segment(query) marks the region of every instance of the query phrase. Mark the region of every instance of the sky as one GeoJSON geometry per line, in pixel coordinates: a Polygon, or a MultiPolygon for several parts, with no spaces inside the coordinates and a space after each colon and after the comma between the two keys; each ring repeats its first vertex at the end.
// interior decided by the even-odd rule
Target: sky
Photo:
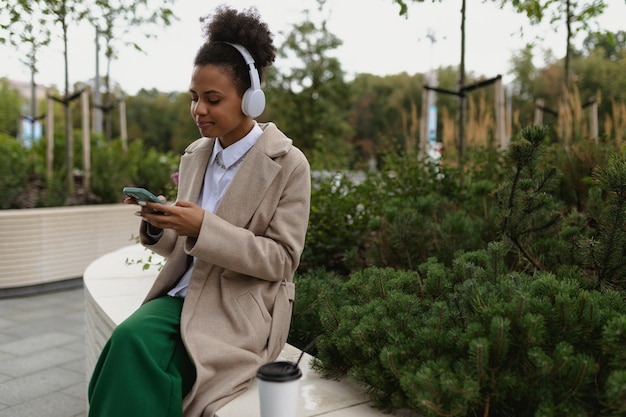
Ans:
{"type": "MultiPolygon", "coordinates": [[[[460,62],[461,0],[444,0],[440,2],[409,3],[408,18],[399,16],[399,7],[391,0],[327,0],[323,12],[318,12],[316,0],[233,0],[227,1],[176,0],[172,8],[178,19],[170,27],[138,29],[130,33],[142,47],[143,53],[128,47],[119,52],[119,58],[112,62],[111,75],[130,96],[142,89],[156,89],[163,92],[187,92],[194,54],[203,41],[199,17],[209,14],[218,4],[225,3],[240,10],[254,5],[273,33],[276,46],[280,45],[293,26],[305,20],[305,10],[309,10],[311,19],[319,23],[325,17],[329,30],[344,42],[333,54],[340,60],[348,79],[359,73],[381,75],[425,73],[442,66],[458,66],[460,62]],[[145,29],[156,34],[155,38],[145,39],[142,33],[145,29]]],[[[565,28],[555,29],[547,23],[532,27],[525,16],[514,12],[509,8],[499,9],[494,1],[467,0],[466,23],[466,71],[488,77],[503,76],[506,84],[510,78],[510,59],[529,42],[537,42],[535,65],[542,66],[546,50],[559,59],[565,55],[565,28]]],[[[95,30],[86,24],[71,27],[69,45],[70,83],[87,80],[95,77],[95,30]]],[[[64,81],[63,49],[61,40],[55,39],[39,58],[40,70],[36,77],[37,84],[62,88],[64,81]]],[[[20,61],[23,51],[0,44],[0,76],[19,81],[30,81],[30,71],[20,61]]],[[[592,24],[604,30],[616,31],[624,30],[623,20],[626,13],[626,0],[607,0],[608,10],[592,24]]],[[[278,57],[274,66],[287,69],[290,64],[278,57]]],[[[105,75],[105,60],[101,57],[100,74],[105,75]]],[[[584,33],[575,38],[578,46],[582,43],[584,33]]]]}

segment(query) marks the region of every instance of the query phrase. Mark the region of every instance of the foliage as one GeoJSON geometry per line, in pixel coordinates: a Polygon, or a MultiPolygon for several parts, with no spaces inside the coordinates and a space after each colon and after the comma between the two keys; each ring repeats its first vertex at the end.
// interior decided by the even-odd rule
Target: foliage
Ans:
{"type": "Polygon", "coordinates": [[[183,154],[184,150],[191,142],[199,137],[198,128],[190,114],[190,97],[189,93],[184,93],[176,96],[173,103],[175,110],[175,115],[173,116],[174,124],[171,137],[169,150],[178,154],[183,154]]]}
{"type": "Polygon", "coordinates": [[[572,45],[576,34],[580,31],[587,31],[593,19],[599,16],[603,13],[607,6],[606,2],[602,0],[596,0],[589,2],[574,0],[570,0],[566,2],[549,0],[497,0],[500,5],[509,4],[517,11],[526,14],[531,24],[538,24],[548,17],[552,24],[564,22],[566,31],[566,54],[564,60],[564,77],[563,84],[569,87],[573,77],[570,70],[572,55],[572,45]]]}
{"type": "MultiPolygon", "coordinates": [[[[473,164],[459,170],[444,166],[431,177],[422,162],[390,156],[386,160],[387,175],[370,175],[357,186],[328,189],[328,199],[316,199],[314,210],[323,212],[350,202],[370,200],[363,211],[371,221],[361,223],[359,244],[362,260],[340,275],[327,268],[300,270],[296,278],[301,303],[296,307],[290,341],[301,347],[311,339],[317,342],[315,367],[330,377],[347,375],[366,387],[378,405],[388,410],[411,409],[421,415],[438,416],[508,415],[513,416],[558,415],[624,415],[624,398],[626,307],[624,198],[626,164],[620,152],[608,157],[605,145],[573,148],[567,164],[562,145],[548,145],[548,129],[541,125],[524,129],[502,157],[482,151],[472,157],[473,164]],[[445,218],[455,212],[464,214],[464,226],[444,235],[445,218]],[[377,240],[385,247],[392,269],[373,254],[377,240]],[[583,198],[575,198],[563,189],[572,185],[583,198]],[[474,251],[464,239],[480,236],[474,251]],[[440,238],[445,245],[436,249],[427,247],[440,238]],[[558,168],[569,164],[571,172],[564,175],[558,168]],[[572,175],[577,168],[584,167],[578,175],[572,175]],[[382,223],[389,232],[380,233],[382,223]]],[[[328,217],[311,217],[317,232],[326,222],[341,230],[331,239],[336,247],[348,252],[338,240],[345,229],[328,217]]],[[[319,260],[325,247],[314,242],[319,260]]]]}
{"type": "Polygon", "coordinates": [[[0,134],[0,190],[3,190],[0,194],[0,209],[12,208],[15,200],[24,189],[27,183],[32,164],[28,157],[28,150],[14,138],[0,134]]]}
{"type": "Polygon", "coordinates": [[[142,142],[138,140],[131,142],[127,152],[123,151],[121,141],[116,140],[112,142],[100,142],[94,147],[92,163],[92,191],[100,198],[102,203],[113,203],[120,202],[123,198],[121,191],[124,186],[136,186],[146,188],[157,194],[167,194],[172,183],[171,174],[177,170],[178,158],[172,155],[164,154],[158,152],[152,148],[146,148],[142,142]]]}
{"type": "Polygon", "coordinates": [[[332,51],[341,45],[342,41],[329,31],[325,21],[318,25],[307,17],[305,21],[295,25],[277,52],[294,63],[289,74],[282,74],[275,71],[268,73],[267,82],[268,110],[264,115],[267,119],[275,121],[287,135],[294,140],[294,144],[302,149],[307,155],[313,169],[342,169],[352,166],[355,158],[352,147],[345,139],[351,135],[352,128],[347,121],[348,117],[350,90],[344,79],[344,73],[338,59],[332,55],[332,51]]]}
{"type": "Polygon", "coordinates": [[[606,31],[604,32],[593,32],[588,34],[583,43],[584,49],[590,52],[600,49],[603,51],[603,57],[611,61],[619,60],[623,56],[626,46],[626,31],[620,31],[613,33],[606,31]]]}
{"type": "MultiPolygon", "coordinates": [[[[329,303],[335,306],[341,304],[344,297],[342,290],[345,278],[338,274],[320,268],[297,274],[294,278],[297,294],[294,305],[292,321],[289,334],[289,343],[302,349],[313,343],[320,332],[319,311],[323,310],[329,303]]],[[[313,347],[306,352],[314,355],[317,348],[313,347]]]]}
{"type": "Polygon", "coordinates": [[[604,348],[609,337],[608,323],[625,320],[624,295],[616,292],[585,291],[575,280],[561,280],[551,274],[541,273],[534,276],[504,270],[503,245],[494,243],[487,249],[458,256],[451,269],[432,259],[421,265],[418,271],[371,268],[355,273],[340,291],[344,298],[337,306],[325,301],[328,307],[320,312],[324,331],[318,338],[317,368],[330,374],[344,372],[367,386],[379,405],[394,408],[411,408],[429,416],[446,415],[463,416],[482,415],[532,416],[541,410],[562,415],[596,413],[606,406],[624,412],[623,400],[604,403],[607,394],[620,386],[612,383],[607,376],[619,377],[623,364],[616,365],[614,358],[626,355],[626,345],[611,344],[616,350],[611,352],[604,348]]]}
{"type": "Polygon", "coordinates": [[[562,175],[561,181],[555,195],[566,205],[579,211],[583,211],[587,206],[590,190],[593,186],[592,177],[594,167],[605,166],[611,154],[615,153],[615,147],[604,143],[597,143],[590,141],[582,141],[565,146],[556,143],[545,150],[544,158],[555,166],[562,175]]]}
{"type": "Polygon", "coordinates": [[[534,126],[523,130],[520,138],[512,143],[507,153],[511,167],[509,178],[503,182],[496,195],[501,209],[500,224],[504,240],[511,243],[516,253],[514,257],[522,261],[521,269],[525,268],[524,263],[529,263],[532,269],[546,270],[545,247],[549,247],[560,226],[562,203],[552,195],[559,178],[559,171],[552,165],[539,163],[542,142],[547,141],[548,128],[541,126],[534,126]]]}
{"type": "MultiPolygon", "coordinates": [[[[626,50],[616,51],[612,57],[607,59],[605,56],[606,52],[603,46],[597,46],[595,49],[587,51],[586,56],[572,60],[572,69],[578,79],[576,85],[580,92],[581,100],[584,102],[594,98],[598,101],[599,115],[610,115],[612,108],[614,102],[626,102],[626,80],[623,74],[623,69],[626,64],[626,50]]],[[[609,131],[604,133],[609,136],[613,133],[609,131]]]]}
{"type": "Polygon", "coordinates": [[[581,237],[580,244],[581,253],[585,261],[583,265],[588,270],[597,288],[626,288],[626,162],[623,155],[613,155],[605,166],[597,167],[594,171],[594,182],[598,189],[594,189],[595,205],[599,209],[594,218],[598,225],[597,233],[590,237],[585,236],[581,237]],[[603,194],[604,199],[598,198],[603,194]]]}
{"type": "MultiPolygon", "coordinates": [[[[482,202],[485,190],[479,187],[467,192],[458,181],[461,177],[458,168],[441,166],[435,163],[417,158],[415,154],[401,157],[391,156],[385,160],[385,176],[379,176],[376,189],[380,191],[378,198],[380,208],[377,219],[370,221],[369,241],[367,255],[367,264],[404,269],[414,269],[430,257],[436,255],[444,262],[449,262],[457,250],[463,248],[467,250],[482,247],[485,234],[489,234],[490,213],[485,211],[482,202]]],[[[481,183],[489,189],[493,186],[481,183]]]]}
{"type": "Polygon", "coordinates": [[[359,152],[362,162],[370,160],[377,160],[392,149],[412,153],[416,151],[419,121],[417,116],[418,102],[422,94],[423,74],[417,74],[413,76],[401,74],[382,77],[369,74],[358,74],[351,83],[352,97],[352,106],[349,118],[351,124],[354,128],[354,133],[350,140],[359,152]]]}
{"type": "MultiPolygon", "coordinates": [[[[165,26],[169,26],[175,18],[173,11],[167,5],[176,0],[140,0],[118,1],[114,4],[105,0],[96,0],[94,11],[87,17],[96,29],[99,39],[104,39],[104,52],[107,62],[106,68],[107,72],[104,78],[105,89],[104,94],[104,104],[96,103],[109,110],[115,105],[110,82],[112,78],[110,70],[112,61],[117,58],[117,43],[132,47],[138,51],[142,51],[141,46],[137,43],[128,40],[133,38],[127,35],[139,27],[154,26],[159,30],[165,26]]],[[[112,120],[110,111],[104,111],[106,139],[111,140],[113,136],[111,125],[112,120]]],[[[154,37],[149,33],[145,33],[146,37],[154,37]]]]}
{"type": "Polygon", "coordinates": [[[375,216],[375,212],[372,208],[374,203],[374,191],[370,187],[370,182],[358,185],[347,176],[339,173],[319,173],[314,171],[311,195],[311,205],[309,223],[304,251],[299,268],[301,272],[322,268],[342,274],[346,274],[353,268],[358,268],[359,256],[362,249],[363,239],[367,230],[367,223],[375,216]]]}
{"type": "Polygon", "coordinates": [[[137,186],[150,190],[157,195],[161,194],[171,198],[177,196],[173,192],[176,185],[171,175],[178,171],[178,167],[180,156],[172,153],[161,153],[152,148],[147,149],[140,143],[133,143],[138,151],[135,157],[136,159],[134,163],[137,164],[137,171],[136,176],[131,179],[131,184],[137,186]]]}
{"type": "Polygon", "coordinates": [[[336,173],[325,176],[314,172],[310,221],[300,272],[322,267],[346,276],[351,271],[372,265],[411,269],[433,255],[448,263],[457,250],[479,248],[496,235],[494,206],[489,203],[490,195],[504,176],[502,162],[495,150],[481,148],[475,155],[475,163],[463,168],[442,165],[420,158],[418,154],[402,154],[390,153],[382,158],[381,171],[336,173]]]}
{"type": "Polygon", "coordinates": [[[0,132],[17,138],[17,127],[20,120],[21,103],[21,99],[18,91],[12,88],[11,87],[6,79],[0,79],[0,132]]]}
{"type": "MultiPolygon", "coordinates": [[[[51,178],[47,177],[46,155],[47,149],[45,141],[35,142],[31,149],[26,149],[14,139],[0,135],[3,139],[2,143],[6,150],[2,155],[6,160],[3,165],[7,171],[3,177],[7,183],[3,188],[7,204],[3,204],[1,208],[26,208],[100,203],[107,204],[120,202],[123,197],[121,190],[124,186],[141,186],[149,189],[158,194],[170,195],[175,185],[171,176],[177,169],[179,156],[171,153],[162,153],[147,147],[139,140],[132,141],[125,152],[120,139],[108,142],[101,137],[93,136],[91,146],[91,173],[90,194],[86,195],[80,180],[82,176],[82,162],[75,167],[74,175],[79,186],[75,193],[69,193],[62,180],[66,171],[62,158],[55,158],[51,178]]],[[[62,154],[62,137],[58,136],[55,140],[54,153],[62,154]]],[[[77,140],[74,144],[75,154],[82,154],[82,142],[77,140]]]]}
{"type": "MultiPolygon", "coordinates": [[[[182,107],[182,103],[176,100],[177,95],[159,92],[153,89],[149,91],[145,90],[141,90],[133,97],[128,98],[127,103],[127,118],[133,122],[129,124],[128,131],[129,137],[142,140],[147,146],[152,147],[162,152],[172,149],[173,130],[175,127],[174,121],[182,107]]],[[[192,139],[198,138],[197,129],[192,122],[187,101],[185,109],[187,117],[185,121],[187,124],[195,127],[195,134],[192,139]]]]}

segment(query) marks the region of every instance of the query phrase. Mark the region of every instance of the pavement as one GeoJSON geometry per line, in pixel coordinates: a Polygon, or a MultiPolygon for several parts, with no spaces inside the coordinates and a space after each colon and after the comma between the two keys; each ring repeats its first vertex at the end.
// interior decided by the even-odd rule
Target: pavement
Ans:
{"type": "Polygon", "coordinates": [[[83,284],[78,284],[73,287],[19,295],[0,295],[0,417],[87,417],[87,411],[85,363],[85,302],[83,284]]]}

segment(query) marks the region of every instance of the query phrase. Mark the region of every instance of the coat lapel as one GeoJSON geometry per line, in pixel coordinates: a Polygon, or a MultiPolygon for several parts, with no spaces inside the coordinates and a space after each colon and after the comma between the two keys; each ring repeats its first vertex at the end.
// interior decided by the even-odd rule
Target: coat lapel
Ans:
{"type": "Polygon", "coordinates": [[[216,210],[216,214],[234,225],[241,227],[246,227],[281,168],[280,164],[274,161],[274,158],[287,153],[293,142],[280,132],[273,123],[262,123],[263,133],[256,143],[249,151],[223,197],[216,210]]]}
{"type": "Polygon", "coordinates": [[[280,165],[276,163],[264,153],[254,147],[249,151],[223,197],[216,210],[216,214],[236,226],[245,227],[257,209],[268,188],[280,170],[280,165]]]}
{"type": "MultiPolygon", "coordinates": [[[[282,167],[272,159],[287,152],[292,142],[271,123],[261,125],[264,131],[257,143],[249,151],[230,184],[216,210],[216,214],[236,226],[245,227],[257,209],[263,196],[282,167]]],[[[202,187],[206,170],[213,149],[215,138],[205,138],[205,140],[192,144],[181,158],[180,170],[179,199],[197,203],[202,187]]]]}
{"type": "Polygon", "coordinates": [[[178,198],[181,200],[197,203],[199,198],[203,183],[206,170],[214,144],[214,139],[207,139],[192,150],[187,152],[181,156],[179,192],[178,198]]]}

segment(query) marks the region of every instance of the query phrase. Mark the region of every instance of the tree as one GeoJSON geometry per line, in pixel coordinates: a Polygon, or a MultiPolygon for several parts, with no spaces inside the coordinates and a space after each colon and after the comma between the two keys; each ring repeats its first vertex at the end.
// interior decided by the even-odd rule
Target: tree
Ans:
{"type": "MultiPolygon", "coordinates": [[[[509,3],[517,12],[526,14],[532,24],[539,24],[547,15],[553,25],[563,18],[567,29],[564,79],[565,85],[569,86],[571,80],[570,67],[572,42],[576,33],[590,28],[592,19],[602,14],[606,7],[606,2],[602,0],[595,0],[591,3],[575,0],[492,0],[502,7],[509,3]]],[[[459,74],[459,108],[458,123],[457,146],[460,160],[462,159],[465,145],[465,98],[463,91],[466,84],[465,73],[465,24],[466,0],[461,0],[461,52],[459,74]]],[[[400,15],[405,17],[408,13],[408,6],[409,0],[393,0],[400,8],[400,15]]],[[[422,3],[426,0],[410,0],[415,3],[422,3]]]]}
{"type": "MultiPolygon", "coordinates": [[[[107,140],[112,140],[112,130],[111,111],[115,103],[111,93],[111,63],[117,56],[117,43],[132,47],[139,51],[143,51],[138,43],[127,40],[132,38],[127,35],[139,26],[156,25],[160,28],[170,25],[175,17],[173,11],[165,5],[176,0],[120,0],[113,4],[107,0],[96,0],[97,9],[89,18],[96,30],[96,60],[99,61],[99,46],[100,38],[104,39],[106,63],[105,86],[105,103],[99,102],[100,92],[100,86],[99,67],[95,78],[94,89],[96,100],[95,106],[99,110],[104,110],[107,140]]],[[[152,33],[144,32],[145,37],[153,37],[152,33]]],[[[101,126],[96,126],[96,131],[101,131],[101,126]]]]}
{"type": "MultiPolygon", "coordinates": [[[[269,73],[267,78],[268,90],[273,90],[269,100],[266,115],[280,122],[284,130],[308,155],[314,168],[346,168],[353,158],[352,148],[344,139],[350,135],[351,128],[347,121],[350,97],[348,85],[343,81],[344,74],[339,60],[331,55],[331,51],[341,45],[341,40],[328,31],[325,19],[319,26],[312,22],[307,15],[307,20],[294,26],[284,43],[279,49],[279,54],[285,57],[292,57],[297,64],[291,68],[289,74],[280,74],[274,71],[269,73]]],[[[325,0],[318,0],[321,10],[325,0]]]]}
{"type": "MultiPolygon", "coordinates": [[[[24,16],[41,16],[38,23],[40,27],[60,26],[65,69],[64,76],[64,90],[63,97],[57,99],[64,107],[66,151],[66,183],[69,195],[73,193],[74,185],[72,172],[74,167],[71,106],[71,101],[79,97],[79,93],[70,94],[68,51],[68,45],[69,31],[72,25],[84,20],[97,21],[98,17],[109,16],[110,26],[105,26],[106,33],[110,35],[108,39],[112,42],[114,33],[113,28],[116,23],[123,22],[128,26],[149,22],[161,21],[168,25],[173,14],[170,9],[148,7],[149,0],[131,1],[126,4],[114,4],[98,0],[95,9],[79,0],[0,0],[0,10],[5,10],[0,28],[9,34],[6,39],[12,39],[19,35],[28,40],[29,27],[20,28],[19,22],[28,20],[24,16]],[[146,15],[142,14],[142,10],[148,10],[146,15]]],[[[45,44],[31,43],[31,52],[33,56],[29,61],[34,65],[37,48],[45,44]]],[[[44,36],[41,40],[49,41],[49,36],[44,36]]],[[[3,36],[0,41],[5,41],[3,36]]],[[[47,31],[42,35],[48,35],[47,31]]]]}
{"type": "MultiPolygon", "coordinates": [[[[460,21],[461,39],[461,46],[459,72],[458,85],[459,94],[458,95],[458,116],[456,144],[459,162],[463,161],[466,142],[464,128],[465,130],[466,106],[466,99],[464,91],[466,84],[465,59],[465,36],[466,4],[466,0],[461,0],[461,17],[460,21]]],[[[400,6],[400,16],[408,16],[408,11],[407,0],[394,0],[394,2],[400,6]]],[[[426,0],[411,0],[414,2],[418,2],[422,3],[426,0]]],[[[437,1],[441,2],[443,0],[432,0],[433,3],[437,1]]]]}
{"type": "Polygon", "coordinates": [[[588,34],[583,43],[584,50],[588,54],[597,49],[602,49],[604,57],[609,60],[613,61],[617,60],[621,57],[623,57],[626,51],[626,31],[619,31],[615,33],[609,32],[596,32],[588,34]]]}
{"type": "Polygon", "coordinates": [[[602,14],[607,6],[605,0],[594,0],[589,2],[574,0],[494,0],[499,3],[501,7],[508,3],[518,12],[526,14],[532,24],[540,24],[547,16],[552,25],[556,26],[562,21],[566,27],[566,53],[564,61],[564,83],[568,88],[571,84],[571,72],[570,67],[572,55],[572,45],[575,35],[580,31],[585,31],[590,29],[592,20],[602,14]]]}
{"type": "Polygon", "coordinates": [[[10,10],[9,25],[3,25],[3,29],[9,30],[9,37],[17,35],[19,28],[16,24],[35,11],[41,17],[39,24],[43,26],[56,25],[60,26],[63,45],[63,51],[65,70],[64,97],[56,99],[64,105],[66,148],[66,183],[68,191],[71,195],[74,188],[72,173],[73,161],[73,145],[70,103],[78,95],[70,96],[69,83],[68,44],[69,29],[72,24],[81,21],[89,12],[88,6],[78,0],[40,0],[32,2],[24,0],[0,0],[0,6],[5,10],[10,10]]]}
{"type": "Polygon", "coordinates": [[[353,142],[358,148],[364,159],[376,158],[385,152],[389,146],[404,152],[416,150],[418,125],[417,115],[419,111],[421,92],[424,79],[422,74],[410,76],[405,73],[382,77],[370,74],[358,74],[351,84],[352,94],[352,107],[350,117],[350,123],[354,128],[353,142]]]}
{"type": "Polygon", "coordinates": [[[35,76],[37,72],[37,58],[39,50],[49,44],[50,40],[50,32],[46,25],[46,21],[36,8],[35,10],[30,3],[23,3],[23,5],[29,12],[30,19],[20,19],[18,14],[19,8],[15,8],[8,10],[8,24],[0,24],[0,30],[9,34],[7,39],[0,37],[0,43],[7,41],[14,46],[25,45],[27,50],[24,57],[19,60],[31,70],[31,81],[30,112],[29,117],[32,127],[31,131],[34,131],[34,127],[37,116],[36,99],[35,91],[36,87],[35,80],[35,76]]]}
{"type": "MultiPolygon", "coordinates": [[[[145,90],[141,89],[135,96],[129,98],[127,102],[127,114],[130,121],[128,128],[129,136],[134,139],[142,139],[146,147],[154,148],[160,151],[166,151],[171,149],[172,131],[174,127],[174,121],[178,114],[175,104],[175,94],[161,93],[154,89],[150,90],[145,90]]],[[[188,124],[191,119],[187,111],[188,119],[188,124]]]]}

